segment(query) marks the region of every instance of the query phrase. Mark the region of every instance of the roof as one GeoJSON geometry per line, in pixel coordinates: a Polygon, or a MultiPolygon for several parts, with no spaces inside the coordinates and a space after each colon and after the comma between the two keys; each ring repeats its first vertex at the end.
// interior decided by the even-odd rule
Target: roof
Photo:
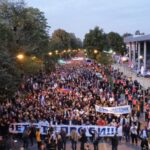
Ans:
{"type": "Polygon", "coordinates": [[[148,35],[140,35],[136,36],[138,35],[134,36],[129,36],[124,38],[124,42],[126,43],[133,42],[146,41],[150,41],[150,34],[148,35]]]}

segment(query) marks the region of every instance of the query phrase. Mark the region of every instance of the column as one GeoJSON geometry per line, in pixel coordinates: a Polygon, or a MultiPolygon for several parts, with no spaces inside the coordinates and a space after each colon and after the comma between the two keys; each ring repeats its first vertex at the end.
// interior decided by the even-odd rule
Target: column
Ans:
{"type": "Polygon", "coordinates": [[[129,43],[129,62],[131,62],[131,53],[132,43],[129,43]]]}
{"type": "Polygon", "coordinates": [[[147,52],[147,44],[145,40],[144,45],[144,55],[143,59],[144,65],[144,71],[146,71],[146,62],[147,54],[146,56],[147,52]]]}
{"type": "Polygon", "coordinates": [[[140,61],[142,60],[139,59],[141,54],[141,46],[139,41],[138,46],[138,68],[140,71],[140,61]]]}
{"type": "Polygon", "coordinates": [[[134,68],[136,64],[135,59],[136,47],[136,42],[134,42],[133,45],[133,61],[132,59],[133,63],[134,68]]]}

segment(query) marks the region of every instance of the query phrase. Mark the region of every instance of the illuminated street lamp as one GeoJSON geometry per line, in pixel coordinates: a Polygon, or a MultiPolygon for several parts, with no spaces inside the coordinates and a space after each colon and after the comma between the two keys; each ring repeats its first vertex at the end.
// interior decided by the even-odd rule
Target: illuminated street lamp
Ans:
{"type": "Polygon", "coordinates": [[[52,52],[49,52],[48,55],[51,56],[52,56],[52,52]]]}
{"type": "Polygon", "coordinates": [[[56,50],[55,53],[58,54],[58,50],[56,50]]]}
{"type": "Polygon", "coordinates": [[[128,59],[128,58],[124,56],[124,57],[121,58],[122,62],[126,62],[128,59]]]}
{"type": "Polygon", "coordinates": [[[94,54],[97,54],[98,52],[99,51],[95,49],[94,52],[94,54]]]}
{"type": "Polygon", "coordinates": [[[32,56],[31,59],[34,60],[36,59],[36,56],[32,56]]]}
{"type": "Polygon", "coordinates": [[[16,56],[18,60],[23,60],[24,59],[24,55],[23,54],[19,54],[16,56]]]}
{"type": "Polygon", "coordinates": [[[140,54],[139,59],[142,60],[143,58],[142,54],[141,56],[140,54]]]}

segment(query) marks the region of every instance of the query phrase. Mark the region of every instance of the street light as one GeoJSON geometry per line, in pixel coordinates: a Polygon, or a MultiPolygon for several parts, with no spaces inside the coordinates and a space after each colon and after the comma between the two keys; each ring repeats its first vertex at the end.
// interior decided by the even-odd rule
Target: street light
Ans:
{"type": "Polygon", "coordinates": [[[98,52],[99,51],[95,49],[94,52],[94,54],[97,54],[98,52]]]}
{"type": "Polygon", "coordinates": [[[143,58],[142,54],[141,56],[140,54],[139,59],[142,60],[143,58]]]}
{"type": "Polygon", "coordinates": [[[124,56],[124,57],[121,58],[122,62],[126,62],[128,59],[128,58],[124,56]]]}
{"type": "Polygon", "coordinates": [[[32,56],[31,59],[34,60],[36,59],[36,56],[32,56]]]}
{"type": "Polygon", "coordinates": [[[69,50],[68,48],[68,52],[71,52],[70,48],[69,50]]]}
{"type": "Polygon", "coordinates": [[[19,54],[16,56],[18,60],[23,60],[24,59],[24,55],[23,54],[19,54]]]}
{"type": "Polygon", "coordinates": [[[48,55],[51,56],[52,56],[52,52],[49,52],[48,55]]]}
{"type": "Polygon", "coordinates": [[[55,53],[58,54],[58,50],[56,50],[55,53]]]}

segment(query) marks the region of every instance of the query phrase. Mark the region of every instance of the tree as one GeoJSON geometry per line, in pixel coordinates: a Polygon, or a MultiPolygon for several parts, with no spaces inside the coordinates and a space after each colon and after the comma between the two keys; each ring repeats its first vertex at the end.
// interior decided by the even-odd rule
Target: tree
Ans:
{"type": "Polygon", "coordinates": [[[39,9],[30,7],[26,7],[23,1],[19,2],[14,2],[4,1],[0,6],[0,18],[1,22],[0,23],[4,25],[8,28],[11,33],[12,37],[11,41],[9,41],[11,44],[9,51],[13,54],[11,55],[16,55],[16,53],[20,52],[24,52],[30,54],[36,54],[40,56],[43,50],[47,49],[48,47],[49,40],[48,31],[48,27],[46,19],[43,13],[39,9]]]}
{"type": "Polygon", "coordinates": [[[108,46],[109,44],[109,49],[111,49],[116,52],[119,53],[123,54],[124,50],[124,46],[125,48],[124,44],[123,39],[119,34],[114,32],[110,32],[107,36],[108,46]]]}
{"type": "Polygon", "coordinates": [[[41,60],[31,60],[30,54],[31,55],[42,56],[48,48],[49,44],[49,39],[47,22],[43,13],[38,9],[30,7],[26,7],[23,1],[17,2],[12,2],[8,0],[2,0],[0,3],[0,58],[0,84],[1,84],[0,88],[0,92],[1,98],[9,97],[13,95],[17,88],[20,80],[21,80],[21,76],[19,75],[23,72],[24,73],[33,73],[39,70],[41,64],[41,60]],[[19,62],[16,58],[16,54],[17,56],[18,52],[22,52],[26,55],[28,59],[24,60],[25,61],[19,62]]]}
{"type": "Polygon", "coordinates": [[[104,51],[103,50],[105,46],[104,44],[105,42],[105,38],[104,34],[103,29],[99,29],[99,27],[95,27],[94,29],[89,31],[89,33],[85,34],[84,43],[83,41],[84,45],[84,48],[89,49],[96,49],[100,51],[104,51]]]}
{"type": "Polygon", "coordinates": [[[1,83],[0,90],[0,99],[2,99],[6,98],[11,97],[16,90],[18,86],[20,79],[20,73],[18,69],[16,67],[15,61],[12,59],[11,58],[9,54],[5,51],[0,51],[0,65],[1,63],[0,68],[0,85],[1,83]]]}
{"type": "Polygon", "coordinates": [[[56,29],[52,35],[51,39],[50,40],[50,48],[53,50],[60,50],[69,49],[71,47],[70,42],[71,38],[70,40],[70,36],[65,30],[61,29],[58,29],[57,31],[56,29]]]}
{"type": "Polygon", "coordinates": [[[75,49],[80,48],[82,47],[82,43],[80,39],[76,37],[74,33],[69,33],[62,29],[58,29],[54,31],[50,40],[50,49],[53,50],[59,50],[61,51],[65,49],[75,49]]]}

